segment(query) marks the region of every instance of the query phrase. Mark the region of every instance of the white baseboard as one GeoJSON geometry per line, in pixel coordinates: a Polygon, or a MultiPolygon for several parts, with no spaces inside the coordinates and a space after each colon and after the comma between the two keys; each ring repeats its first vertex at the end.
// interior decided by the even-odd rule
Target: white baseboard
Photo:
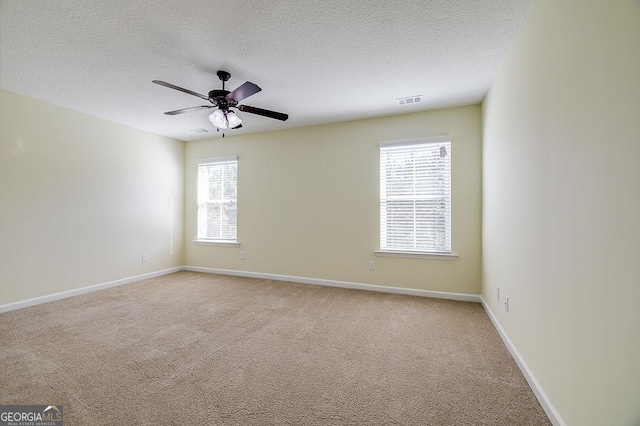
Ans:
{"type": "Polygon", "coordinates": [[[11,311],[15,310],[62,299],[74,296],[99,290],[131,283],[172,273],[181,271],[184,267],[176,267],[168,269],[126,278],[88,286],[52,294],[21,301],[0,305],[0,313],[11,311]]]}
{"type": "Polygon", "coordinates": [[[184,270],[189,271],[239,276],[309,284],[364,290],[382,292],[461,301],[480,303],[481,299],[480,295],[460,293],[445,292],[357,283],[273,274],[211,268],[188,266],[182,266],[107,282],[61,292],[16,302],[0,305],[0,313],[7,312],[91,292],[160,276],[184,270]]]}
{"type": "Polygon", "coordinates": [[[378,285],[349,282],[321,279],[282,275],[274,274],[212,268],[189,266],[184,266],[183,270],[189,271],[256,278],[299,283],[317,285],[363,290],[418,296],[461,301],[480,303],[480,295],[461,293],[445,292],[378,285]]]}
{"type": "Polygon", "coordinates": [[[482,296],[480,296],[482,306],[486,312],[501,338],[505,344],[518,366],[552,424],[555,426],[566,426],[566,424],[558,412],[555,408],[523,358],[514,345],[482,296]]]}

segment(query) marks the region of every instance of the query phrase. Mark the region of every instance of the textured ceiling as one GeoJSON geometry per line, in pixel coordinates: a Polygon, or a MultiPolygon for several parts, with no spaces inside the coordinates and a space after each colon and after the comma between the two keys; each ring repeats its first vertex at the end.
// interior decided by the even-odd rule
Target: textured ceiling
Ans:
{"type": "Polygon", "coordinates": [[[226,89],[232,90],[249,79],[264,90],[241,103],[288,113],[289,120],[284,122],[239,112],[245,127],[232,133],[246,133],[379,116],[481,102],[488,90],[498,65],[528,11],[531,0],[423,0],[419,1],[343,0],[258,1],[152,0],[0,0],[0,87],[18,93],[151,132],[182,140],[202,139],[217,135],[207,118],[208,110],[168,117],[162,112],[204,104],[202,99],[150,83],[155,78],[205,94],[222,86],[214,71],[222,69],[232,73],[226,89]],[[420,104],[398,106],[396,98],[422,94],[424,98],[420,104]],[[215,133],[197,134],[189,130],[203,128],[215,133]]]}

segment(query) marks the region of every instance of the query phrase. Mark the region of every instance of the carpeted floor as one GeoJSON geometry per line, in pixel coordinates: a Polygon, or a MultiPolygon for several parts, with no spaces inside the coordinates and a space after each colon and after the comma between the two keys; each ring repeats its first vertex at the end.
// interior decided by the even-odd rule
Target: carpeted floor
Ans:
{"type": "Polygon", "coordinates": [[[0,314],[0,404],[63,404],[65,425],[516,425],[548,425],[548,420],[509,353],[479,304],[181,271],[174,274],[20,310],[0,314]]]}

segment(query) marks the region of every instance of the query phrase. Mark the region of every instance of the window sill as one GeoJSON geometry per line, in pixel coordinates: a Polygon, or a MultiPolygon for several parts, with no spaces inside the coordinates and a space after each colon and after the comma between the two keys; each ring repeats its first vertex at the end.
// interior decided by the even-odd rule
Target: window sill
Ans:
{"type": "Polygon", "coordinates": [[[208,240],[194,240],[195,245],[215,246],[226,247],[240,247],[240,243],[236,241],[228,241],[208,240]]]}
{"type": "Polygon", "coordinates": [[[456,260],[459,254],[453,253],[434,253],[424,252],[402,251],[379,250],[375,250],[374,252],[376,256],[383,257],[393,257],[416,258],[421,258],[441,260],[456,260]]]}

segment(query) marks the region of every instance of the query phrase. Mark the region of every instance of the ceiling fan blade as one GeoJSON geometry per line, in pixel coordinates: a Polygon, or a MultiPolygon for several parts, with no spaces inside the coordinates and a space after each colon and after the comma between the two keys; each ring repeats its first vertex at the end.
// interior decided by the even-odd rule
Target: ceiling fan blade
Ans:
{"type": "Polygon", "coordinates": [[[288,120],[288,114],[273,111],[246,105],[239,105],[237,108],[241,111],[263,116],[284,121],[288,120]]]}
{"type": "Polygon", "coordinates": [[[153,80],[152,82],[156,84],[180,91],[191,95],[199,97],[205,100],[209,100],[208,96],[203,95],[184,88],[159,80],[153,80]]]}
{"type": "Polygon", "coordinates": [[[262,90],[260,87],[253,83],[247,81],[226,96],[228,100],[233,100],[238,102],[262,90]]]}
{"type": "Polygon", "coordinates": [[[170,115],[176,115],[180,114],[197,110],[207,109],[214,108],[214,106],[212,105],[202,105],[204,106],[200,106],[190,107],[182,109],[166,112],[163,114],[170,115]]]}

